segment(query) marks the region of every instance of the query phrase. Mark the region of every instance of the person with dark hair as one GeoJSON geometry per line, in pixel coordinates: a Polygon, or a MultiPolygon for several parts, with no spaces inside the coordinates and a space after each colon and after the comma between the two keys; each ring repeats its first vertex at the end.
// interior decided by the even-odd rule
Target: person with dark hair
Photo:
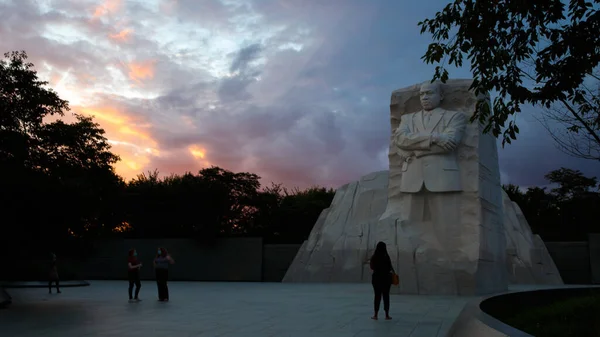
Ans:
{"type": "Polygon", "coordinates": [[[383,296],[385,316],[386,315],[385,319],[390,320],[389,312],[390,302],[390,291],[392,283],[393,271],[392,263],[387,251],[386,244],[383,242],[378,242],[374,253],[370,260],[370,267],[372,271],[372,284],[374,291],[374,315],[372,319],[377,320],[380,307],[381,300],[383,296]]]}
{"type": "Polygon", "coordinates": [[[155,269],[158,292],[159,301],[169,301],[169,295],[167,283],[168,278],[169,264],[173,264],[175,262],[168,253],[166,249],[162,247],[158,249],[157,255],[154,261],[154,265],[155,269]]]}
{"type": "Polygon", "coordinates": [[[61,293],[60,289],[59,288],[59,277],[57,269],[57,259],[56,255],[52,252],[51,259],[51,264],[49,274],[49,284],[48,282],[49,294],[53,293],[52,292],[52,284],[53,282],[57,285],[56,286],[57,293],[61,293]]]}
{"type": "Polygon", "coordinates": [[[128,289],[129,301],[140,301],[139,294],[141,286],[140,277],[140,269],[142,265],[137,258],[137,251],[134,249],[130,249],[128,256],[128,273],[129,287],[128,289]],[[133,288],[135,284],[135,297],[133,297],[133,288]]]}

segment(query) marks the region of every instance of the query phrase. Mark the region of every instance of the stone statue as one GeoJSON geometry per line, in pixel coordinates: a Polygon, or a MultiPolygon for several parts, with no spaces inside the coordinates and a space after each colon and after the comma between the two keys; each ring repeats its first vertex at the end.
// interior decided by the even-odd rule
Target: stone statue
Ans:
{"type": "Polygon", "coordinates": [[[402,116],[400,124],[393,137],[393,142],[403,161],[400,191],[406,193],[403,214],[410,225],[420,227],[424,235],[434,235],[427,241],[437,247],[428,247],[444,251],[447,247],[448,231],[459,225],[459,216],[460,201],[456,192],[462,191],[460,171],[455,151],[461,142],[467,123],[467,117],[461,112],[444,110],[440,106],[443,96],[441,85],[437,82],[421,84],[419,95],[422,110],[402,116]]]}
{"type": "Polygon", "coordinates": [[[511,201],[501,187],[496,137],[482,132],[485,125],[466,122],[475,113],[477,102],[490,98],[476,95],[470,89],[472,79],[449,79],[445,84],[433,83],[412,85],[392,92],[390,106],[389,170],[371,173],[339,188],[329,208],[323,211],[284,277],[283,282],[371,282],[371,272],[367,261],[378,241],[384,241],[401,283],[391,291],[407,294],[465,295],[472,296],[506,291],[509,283],[561,284],[562,280],[542,240],[532,233],[518,206],[511,201]]]}

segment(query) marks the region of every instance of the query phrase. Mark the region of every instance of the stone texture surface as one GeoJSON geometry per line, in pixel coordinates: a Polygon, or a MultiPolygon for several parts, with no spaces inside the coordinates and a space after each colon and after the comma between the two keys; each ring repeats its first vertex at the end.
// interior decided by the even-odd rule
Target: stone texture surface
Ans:
{"type": "MultiPolygon", "coordinates": [[[[410,294],[451,294],[468,295],[501,292],[507,289],[509,280],[515,283],[563,283],[542,241],[533,236],[520,210],[503,196],[500,183],[496,142],[492,135],[482,135],[483,126],[473,123],[468,125],[462,142],[457,153],[463,191],[460,196],[460,230],[454,233],[451,250],[443,253],[427,247],[427,233],[406,221],[402,214],[406,195],[400,191],[402,160],[392,143],[390,147],[390,170],[368,174],[358,181],[345,185],[338,190],[330,207],[324,211],[284,278],[282,282],[370,282],[368,259],[377,241],[385,241],[393,263],[400,277],[400,285],[395,291],[410,294]],[[451,268],[448,262],[448,256],[452,257],[451,268]]],[[[478,99],[468,90],[471,80],[452,80],[444,87],[443,109],[463,112],[469,116],[474,110],[478,99]]],[[[399,124],[401,115],[419,110],[419,85],[392,92],[391,125],[392,135],[399,124]]]]}
{"type": "Polygon", "coordinates": [[[563,284],[561,276],[544,243],[539,236],[533,234],[521,210],[517,204],[509,199],[508,195],[503,190],[504,218],[504,226],[507,244],[507,258],[506,258],[509,281],[514,284],[563,284]]]}
{"type": "Polygon", "coordinates": [[[371,173],[363,177],[359,181],[345,185],[338,189],[330,207],[322,212],[315,225],[308,239],[303,245],[289,268],[283,282],[358,282],[370,273],[364,261],[370,247],[374,247],[375,233],[370,232],[376,230],[379,217],[385,209],[387,196],[387,171],[371,173]]]}
{"type": "MultiPolygon", "coordinates": [[[[362,177],[359,181],[345,185],[337,191],[331,206],[323,211],[311,233],[308,240],[304,242],[284,277],[283,282],[335,282],[339,283],[370,282],[370,272],[367,261],[379,238],[395,235],[393,240],[388,240],[388,249],[397,271],[400,275],[414,275],[416,271],[411,257],[404,255],[391,253],[399,247],[410,244],[411,233],[402,228],[401,224],[392,220],[392,225],[385,225],[390,219],[380,221],[387,200],[381,196],[387,194],[388,171],[380,171],[362,177]],[[335,214],[331,219],[329,214],[335,214]],[[390,232],[390,226],[394,227],[390,232]]],[[[558,271],[543,242],[538,235],[533,235],[530,228],[519,207],[503,192],[504,216],[503,230],[507,242],[506,253],[506,273],[511,284],[563,284],[562,280],[558,271]]],[[[401,278],[402,286],[394,290],[404,292],[418,287],[416,278],[401,278]]],[[[494,277],[493,273],[488,277],[494,277]]]]}

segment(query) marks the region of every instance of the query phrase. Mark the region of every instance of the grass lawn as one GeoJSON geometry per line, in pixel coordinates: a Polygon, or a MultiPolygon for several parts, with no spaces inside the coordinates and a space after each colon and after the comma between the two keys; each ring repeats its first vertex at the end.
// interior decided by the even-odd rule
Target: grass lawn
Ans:
{"type": "Polygon", "coordinates": [[[600,293],[576,296],[570,298],[558,300],[552,303],[542,306],[524,309],[515,308],[515,312],[513,316],[501,320],[505,323],[530,334],[537,337],[566,337],[570,336],[585,337],[600,337],[600,293]]]}

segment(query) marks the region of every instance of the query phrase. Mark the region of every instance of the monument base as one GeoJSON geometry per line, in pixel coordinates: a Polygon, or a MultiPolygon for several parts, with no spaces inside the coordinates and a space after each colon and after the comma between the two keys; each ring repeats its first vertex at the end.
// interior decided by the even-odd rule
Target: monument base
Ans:
{"type": "Polygon", "coordinates": [[[387,207],[388,181],[389,171],[380,171],[364,176],[358,181],[345,185],[338,189],[331,206],[322,212],[309,237],[303,244],[289,268],[282,282],[301,283],[371,283],[371,273],[368,262],[378,241],[385,241],[394,267],[400,278],[400,285],[392,287],[391,294],[448,295],[472,296],[506,291],[505,282],[498,282],[498,275],[504,275],[510,284],[563,284],[558,271],[539,236],[533,235],[519,208],[503,193],[504,204],[509,203],[512,207],[504,207],[504,234],[507,240],[506,263],[500,270],[497,264],[489,264],[479,259],[476,264],[469,264],[472,268],[454,266],[451,272],[434,266],[433,261],[425,259],[415,262],[415,256],[411,241],[415,241],[415,232],[403,227],[398,215],[384,213],[387,207]],[[480,283],[486,287],[477,287],[480,283]],[[455,285],[462,284],[462,288],[455,285]]]}

